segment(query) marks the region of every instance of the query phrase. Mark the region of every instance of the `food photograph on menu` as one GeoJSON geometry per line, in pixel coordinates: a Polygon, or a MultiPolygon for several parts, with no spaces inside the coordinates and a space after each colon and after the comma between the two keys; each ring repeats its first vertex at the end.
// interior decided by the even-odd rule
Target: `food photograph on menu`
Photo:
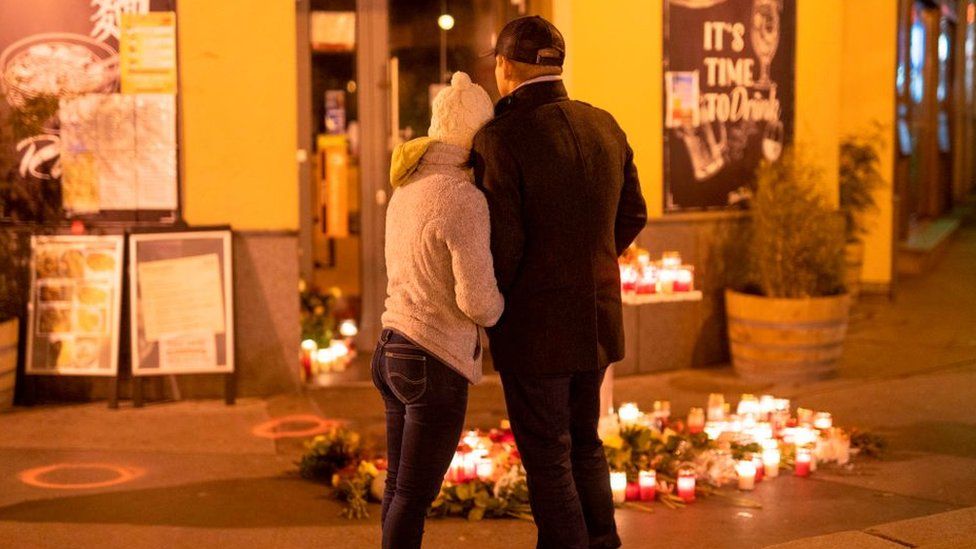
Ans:
{"type": "Polygon", "coordinates": [[[117,375],[118,355],[123,236],[34,236],[33,241],[32,295],[30,303],[30,328],[27,365],[27,374],[86,375],[117,375]]]}

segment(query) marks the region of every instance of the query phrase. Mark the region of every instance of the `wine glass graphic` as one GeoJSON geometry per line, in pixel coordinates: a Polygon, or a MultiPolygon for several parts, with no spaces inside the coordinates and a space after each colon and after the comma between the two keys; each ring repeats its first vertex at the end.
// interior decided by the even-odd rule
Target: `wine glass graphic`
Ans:
{"type": "Polygon", "coordinates": [[[781,0],[753,0],[752,17],[752,28],[750,34],[752,46],[760,62],[760,78],[755,87],[759,89],[769,89],[771,85],[770,72],[770,65],[777,52],[780,39],[780,13],[782,9],[781,0]]]}

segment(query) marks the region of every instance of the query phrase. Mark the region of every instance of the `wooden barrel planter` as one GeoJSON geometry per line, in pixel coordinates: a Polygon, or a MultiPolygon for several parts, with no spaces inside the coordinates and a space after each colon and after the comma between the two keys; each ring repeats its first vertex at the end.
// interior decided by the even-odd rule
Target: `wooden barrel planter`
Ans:
{"type": "Polygon", "coordinates": [[[12,408],[13,404],[17,362],[18,344],[18,321],[16,318],[0,323],[0,411],[12,408]]]}
{"type": "Polygon", "coordinates": [[[739,376],[752,381],[775,382],[797,382],[826,378],[835,373],[841,356],[847,329],[850,297],[846,295],[819,298],[797,299],[769,298],[726,290],[726,307],[730,347],[734,369],[739,376]]]}
{"type": "Polygon", "coordinates": [[[846,289],[852,300],[856,300],[860,294],[865,248],[863,242],[859,241],[848,242],[845,248],[845,263],[844,280],[846,289]]]}

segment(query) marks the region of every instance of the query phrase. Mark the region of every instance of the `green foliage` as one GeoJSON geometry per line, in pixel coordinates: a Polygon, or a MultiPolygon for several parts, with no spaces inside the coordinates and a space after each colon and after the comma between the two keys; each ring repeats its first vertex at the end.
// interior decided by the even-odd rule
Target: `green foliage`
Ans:
{"type": "Polygon", "coordinates": [[[523,474],[521,479],[502,490],[496,490],[493,483],[477,479],[457,484],[445,484],[428,511],[428,516],[435,517],[455,516],[464,517],[472,521],[480,520],[484,518],[524,517],[530,514],[527,485],[523,474]]]}
{"type": "Polygon", "coordinates": [[[749,286],[764,296],[778,298],[803,298],[835,295],[843,292],[843,269],[844,239],[841,219],[828,205],[820,190],[823,186],[823,171],[791,148],[775,163],[765,162],[759,167],[756,193],[752,204],[753,224],[748,249],[750,265],[749,286]]]}
{"type": "Polygon", "coordinates": [[[869,134],[848,136],[841,144],[840,159],[840,207],[845,220],[845,234],[847,241],[859,241],[868,231],[865,218],[867,213],[878,210],[873,192],[887,184],[880,170],[881,162],[879,148],[883,147],[884,137],[880,130],[877,129],[869,134]]]}
{"type": "Polygon", "coordinates": [[[301,309],[300,314],[302,334],[302,340],[310,339],[315,341],[320,348],[329,347],[336,331],[336,322],[333,312],[335,297],[332,293],[323,293],[316,288],[307,286],[302,283],[300,287],[300,295],[301,309]]]}
{"type": "Polygon", "coordinates": [[[301,477],[310,480],[328,483],[334,485],[334,475],[343,469],[358,462],[360,455],[360,436],[356,433],[341,427],[335,427],[325,434],[317,436],[305,443],[306,450],[298,464],[301,477]]]}
{"type": "Polygon", "coordinates": [[[678,469],[682,463],[694,461],[696,457],[713,446],[705,433],[681,433],[667,429],[662,432],[639,425],[621,427],[618,440],[611,435],[604,439],[604,449],[611,469],[627,472],[629,482],[636,481],[640,470],[656,470],[659,475],[676,477],[678,469]]]}

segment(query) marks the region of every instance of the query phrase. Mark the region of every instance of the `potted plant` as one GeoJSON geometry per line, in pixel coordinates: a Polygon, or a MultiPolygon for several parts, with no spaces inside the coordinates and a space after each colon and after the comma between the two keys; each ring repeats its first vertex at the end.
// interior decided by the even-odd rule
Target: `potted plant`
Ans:
{"type": "Polygon", "coordinates": [[[852,299],[856,299],[860,292],[864,255],[863,237],[868,233],[865,214],[878,210],[874,192],[885,184],[885,179],[880,170],[880,155],[877,144],[883,143],[881,133],[875,132],[870,134],[849,136],[841,143],[840,162],[840,209],[845,221],[845,285],[852,299]]]}
{"type": "Polygon", "coordinates": [[[752,203],[752,226],[745,244],[747,267],[737,289],[726,289],[726,307],[730,345],[734,369],[741,377],[759,381],[800,381],[826,377],[832,374],[841,355],[847,326],[850,300],[843,287],[843,221],[821,195],[823,172],[792,149],[776,163],[764,162],[758,170],[757,188],[752,203]]]}

